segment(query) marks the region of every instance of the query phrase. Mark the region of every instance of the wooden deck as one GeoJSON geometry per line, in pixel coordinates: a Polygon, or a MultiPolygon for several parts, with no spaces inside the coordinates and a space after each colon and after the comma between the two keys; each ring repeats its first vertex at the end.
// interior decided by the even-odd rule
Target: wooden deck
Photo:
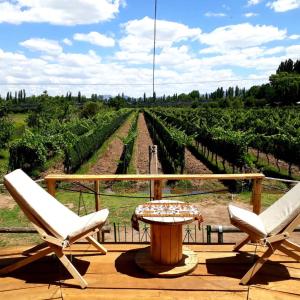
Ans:
{"type": "MultiPolygon", "coordinates": [[[[137,267],[134,262],[134,257],[137,249],[147,246],[139,244],[105,244],[109,252],[105,255],[98,255],[92,246],[87,244],[78,244],[71,247],[73,263],[88,282],[88,287],[83,290],[77,287],[76,282],[67,274],[58,260],[52,256],[47,257],[27,266],[20,270],[0,278],[0,299],[104,299],[108,300],[135,299],[160,299],[164,300],[175,299],[227,299],[231,300],[240,299],[279,299],[300,299],[300,264],[288,257],[279,253],[272,256],[271,262],[267,263],[257,275],[249,286],[239,285],[239,280],[250,267],[255,257],[255,247],[250,245],[242,248],[251,252],[239,254],[231,252],[233,245],[192,245],[188,247],[197,252],[199,259],[199,263],[196,269],[188,275],[175,278],[156,278],[146,274],[137,267]]],[[[19,257],[27,247],[0,248],[0,268],[19,257]]],[[[260,248],[256,248],[256,254],[260,255],[260,248]]]]}

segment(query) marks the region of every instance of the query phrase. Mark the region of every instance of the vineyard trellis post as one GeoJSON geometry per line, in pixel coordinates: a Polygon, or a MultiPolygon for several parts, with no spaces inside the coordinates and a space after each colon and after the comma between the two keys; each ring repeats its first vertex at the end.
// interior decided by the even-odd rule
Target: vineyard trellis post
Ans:
{"type": "MultiPolygon", "coordinates": [[[[158,174],[158,158],[157,145],[150,145],[149,148],[149,174],[158,174]]],[[[161,195],[160,198],[157,198],[161,192],[160,193],[158,192],[160,188],[158,188],[162,185],[156,181],[150,181],[150,198],[153,199],[157,199],[155,200],[161,199],[161,195]]]]}

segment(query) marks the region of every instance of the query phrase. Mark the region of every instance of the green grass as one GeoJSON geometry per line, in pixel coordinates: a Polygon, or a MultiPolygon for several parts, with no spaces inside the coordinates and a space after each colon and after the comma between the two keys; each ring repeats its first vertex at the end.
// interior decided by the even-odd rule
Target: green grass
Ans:
{"type": "MultiPolygon", "coordinates": [[[[276,194],[274,193],[267,193],[263,192],[261,198],[261,203],[262,207],[267,207],[274,203],[274,202],[280,198],[283,193],[276,194]]],[[[237,199],[242,202],[246,203],[250,203],[251,196],[251,192],[243,192],[241,193],[236,195],[236,199],[237,199]]]]}
{"type": "Polygon", "coordinates": [[[28,114],[26,113],[18,113],[16,114],[9,114],[9,117],[12,121],[14,125],[14,130],[12,140],[14,140],[20,138],[24,132],[26,124],[26,120],[28,116],[28,114]]]}

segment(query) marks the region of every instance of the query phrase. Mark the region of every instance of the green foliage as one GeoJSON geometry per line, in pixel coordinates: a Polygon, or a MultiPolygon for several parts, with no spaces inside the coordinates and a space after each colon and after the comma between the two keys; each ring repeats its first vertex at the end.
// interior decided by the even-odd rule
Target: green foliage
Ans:
{"type": "Polygon", "coordinates": [[[38,134],[34,134],[30,131],[26,130],[24,135],[21,140],[16,141],[11,145],[10,150],[10,155],[9,166],[11,170],[21,168],[26,172],[31,173],[35,169],[42,168],[45,163],[47,159],[47,150],[44,144],[43,136],[38,134]]]}
{"type": "Polygon", "coordinates": [[[65,149],[65,157],[64,164],[66,172],[73,172],[93,154],[105,141],[124,121],[129,114],[131,110],[125,109],[117,111],[110,111],[106,113],[99,113],[94,119],[93,124],[90,128],[90,130],[79,137],[72,143],[68,145],[65,149]]]}
{"type": "Polygon", "coordinates": [[[6,146],[12,135],[13,131],[13,126],[10,120],[5,117],[0,117],[0,149],[2,149],[6,146]]]}
{"type": "Polygon", "coordinates": [[[118,174],[120,173],[125,174],[129,171],[128,170],[131,160],[133,153],[134,144],[137,136],[137,128],[138,116],[138,112],[134,114],[133,120],[129,131],[128,134],[125,138],[121,138],[122,141],[124,145],[124,148],[117,169],[116,173],[118,174]]]}
{"type": "Polygon", "coordinates": [[[151,110],[167,124],[168,128],[176,127],[185,132],[189,136],[194,137],[201,145],[206,147],[211,152],[216,154],[237,167],[251,167],[253,162],[247,151],[249,146],[253,147],[268,154],[271,154],[277,158],[286,161],[290,167],[294,164],[299,166],[300,148],[300,110],[296,108],[286,109],[276,109],[272,108],[239,110],[225,109],[215,109],[211,108],[203,109],[157,109],[151,110]]]}
{"type": "Polygon", "coordinates": [[[270,82],[275,91],[275,92],[277,96],[277,100],[284,104],[285,105],[289,105],[294,104],[298,102],[300,98],[300,73],[295,73],[281,72],[277,74],[275,74],[270,76],[270,82]]]}
{"type": "Polygon", "coordinates": [[[166,125],[164,123],[158,116],[151,111],[146,110],[145,115],[146,121],[151,135],[158,147],[158,153],[165,173],[183,173],[185,164],[185,146],[188,141],[188,137],[181,131],[166,125]]]}
{"type": "Polygon", "coordinates": [[[100,104],[97,102],[96,102],[89,101],[84,104],[82,109],[80,113],[81,116],[85,118],[88,118],[93,117],[99,112],[100,108],[100,104]]]}

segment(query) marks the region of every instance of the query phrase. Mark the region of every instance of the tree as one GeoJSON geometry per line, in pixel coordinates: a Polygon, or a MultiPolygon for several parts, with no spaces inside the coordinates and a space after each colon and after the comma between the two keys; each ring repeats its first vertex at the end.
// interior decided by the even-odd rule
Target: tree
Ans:
{"type": "Polygon", "coordinates": [[[99,112],[100,108],[99,104],[96,102],[89,101],[85,103],[81,112],[81,116],[85,118],[89,118],[94,116],[99,112]]]}
{"type": "Polygon", "coordinates": [[[199,100],[200,96],[200,94],[198,90],[193,90],[193,91],[189,93],[189,96],[194,100],[199,100]]]}
{"type": "Polygon", "coordinates": [[[78,103],[81,103],[82,97],[81,98],[81,93],[79,90],[77,98],[78,103]]]}
{"type": "Polygon", "coordinates": [[[290,59],[286,60],[285,62],[281,62],[276,72],[278,74],[282,72],[286,72],[290,73],[293,72],[294,66],[294,64],[292,60],[290,59]]]}
{"type": "Polygon", "coordinates": [[[299,73],[300,75],[300,60],[298,60],[294,63],[294,66],[293,70],[295,73],[299,73]]]}
{"type": "Polygon", "coordinates": [[[281,72],[280,73],[271,75],[269,79],[272,87],[274,88],[276,97],[280,102],[286,105],[294,104],[299,101],[300,97],[300,74],[295,73],[281,72]]]}

